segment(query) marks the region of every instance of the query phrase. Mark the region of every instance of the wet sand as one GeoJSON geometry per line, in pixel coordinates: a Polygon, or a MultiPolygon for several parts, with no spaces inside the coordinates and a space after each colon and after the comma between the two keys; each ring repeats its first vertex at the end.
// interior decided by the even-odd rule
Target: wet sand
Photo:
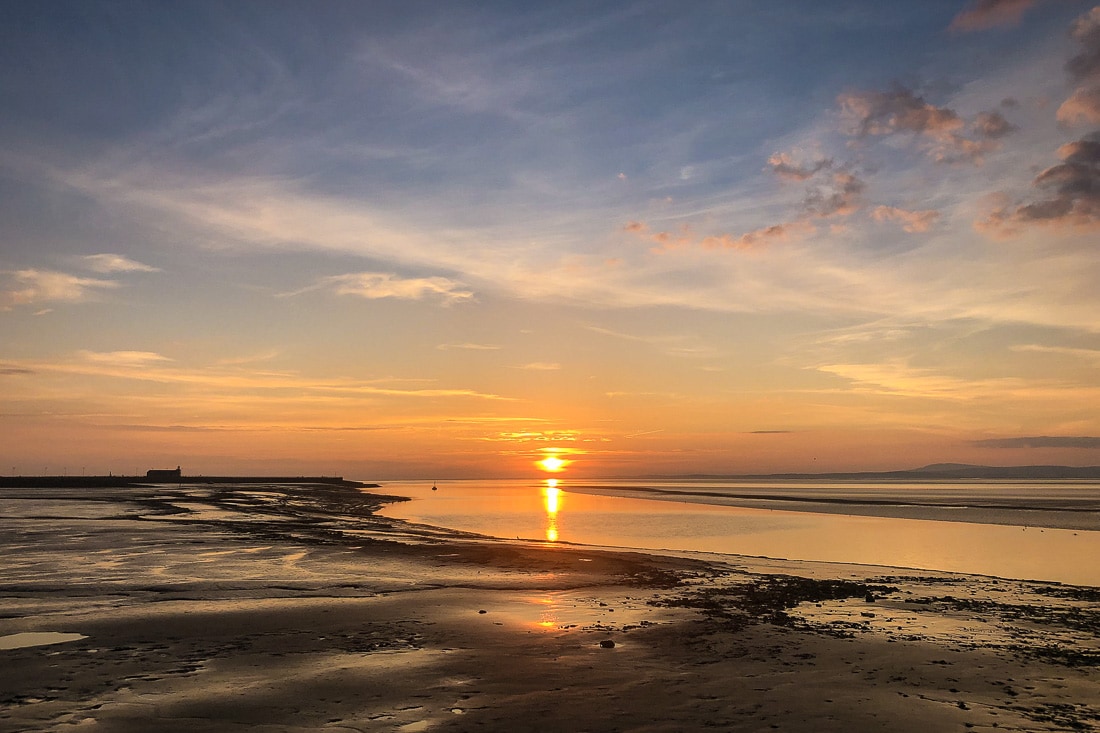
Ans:
{"type": "Polygon", "coordinates": [[[1100,728],[1100,589],[892,569],[713,556],[673,557],[493,540],[411,525],[373,515],[382,500],[334,486],[181,486],[2,490],[0,498],[0,636],[50,632],[84,636],[46,645],[0,649],[0,731],[277,731],[558,731],[813,730],[817,731],[1090,730],[1100,728]]]}

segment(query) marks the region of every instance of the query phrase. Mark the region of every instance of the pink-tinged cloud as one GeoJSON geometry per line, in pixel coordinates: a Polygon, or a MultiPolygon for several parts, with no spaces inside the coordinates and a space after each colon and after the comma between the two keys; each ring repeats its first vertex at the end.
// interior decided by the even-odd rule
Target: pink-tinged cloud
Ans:
{"type": "Polygon", "coordinates": [[[16,271],[0,272],[0,276],[8,281],[7,289],[0,291],[0,308],[10,308],[14,306],[52,302],[63,302],[76,303],[91,299],[100,291],[117,288],[121,285],[117,281],[80,277],[49,270],[25,269],[16,271]]]}
{"type": "Polygon", "coordinates": [[[701,242],[701,246],[706,249],[732,249],[747,250],[765,247],[771,244],[785,242],[800,238],[814,232],[814,227],[810,222],[803,220],[794,221],[771,225],[735,236],[727,234],[706,237],[701,242]]]}
{"type": "Polygon", "coordinates": [[[809,179],[819,172],[831,168],[833,164],[833,159],[823,158],[807,162],[799,161],[791,153],[777,152],[768,158],[768,168],[781,179],[794,182],[801,182],[809,179]]]}
{"type": "Polygon", "coordinates": [[[809,220],[803,218],[767,226],[738,235],[726,233],[697,238],[687,226],[678,234],[663,232],[651,233],[646,225],[635,222],[633,226],[625,230],[645,240],[656,244],[650,251],[655,254],[665,254],[678,250],[697,247],[708,250],[748,250],[760,248],[773,244],[799,238],[815,231],[815,227],[809,220]]]}
{"type": "Polygon", "coordinates": [[[1015,25],[1019,23],[1023,15],[1030,7],[1034,5],[1036,0],[976,0],[970,7],[959,14],[955,17],[949,27],[950,31],[967,32],[989,29],[994,27],[1015,25]]]}
{"type": "Polygon", "coordinates": [[[1009,235],[1030,224],[1082,227],[1090,229],[1100,228],[1100,133],[1096,133],[1080,140],[1063,145],[1057,150],[1062,162],[1041,172],[1033,181],[1033,187],[1046,196],[1011,207],[1000,207],[976,225],[979,230],[995,235],[1009,235]]]}
{"type": "Polygon", "coordinates": [[[1100,123],[1100,6],[1098,6],[1077,19],[1071,27],[1071,36],[1084,47],[1082,51],[1067,62],[1066,69],[1078,86],[1071,95],[1060,107],[1057,113],[1057,118],[1060,123],[1071,126],[1081,123],[1095,124],[1100,123]]]}
{"type": "Polygon", "coordinates": [[[981,112],[969,123],[952,109],[931,104],[908,88],[897,86],[889,91],[869,91],[844,93],[837,98],[848,134],[858,138],[910,134],[923,141],[927,154],[934,160],[945,163],[966,162],[981,164],[984,156],[1000,148],[1000,139],[1017,129],[998,112],[981,112]]]}
{"type": "Polygon", "coordinates": [[[1074,21],[1071,27],[1070,36],[1084,47],[1082,52],[1070,59],[1065,67],[1076,82],[1100,82],[1100,6],[1097,6],[1074,21]]]}
{"type": "Polygon", "coordinates": [[[849,216],[862,206],[862,195],[866,187],[865,183],[852,173],[841,171],[833,174],[829,186],[810,191],[802,204],[805,215],[813,217],[825,218],[849,216]]]}
{"type": "Polygon", "coordinates": [[[971,126],[973,133],[981,139],[995,140],[1005,137],[1018,129],[1008,121],[998,110],[989,112],[980,112],[975,118],[971,126]]]}
{"type": "Polygon", "coordinates": [[[647,224],[633,220],[623,227],[623,231],[655,245],[651,250],[655,255],[679,249],[683,249],[693,246],[696,242],[696,238],[689,226],[683,226],[678,234],[667,231],[652,232],[647,224]]]}
{"type": "Polygon", "coordinates": [[[679,233],[675,233],[664,231],[658,232],[652,235],[652,239],[657,245],[657,250],[666,251],[688,248],[694,244],[695,238],[690,228],[684,225],[679,233]]]}
{"type": "Polygon", "coordinates": [[[956,132],[964,127],[964,121],[951,109],[932,105],[909,89],[899,86],[892,90],[884,92],[855,92],[843,94],[838,99],[843,115],[850,124],[850,132],[860,137],[886,135],[901,132],[911,132],[934,137],[938,137],[956,132]]]}
{"type": "Polygon", "coordinates": [[[904,231],[910,233],[920,233],[928,231],[940,217],[940,213],[934,210],[912,211],[890,206],[877,206],[871,213],[871,217],[877,222],[891,222],[900,224],[904,231]]]}
{"type": "Polygon", "coordinates": [[[818,159],[808,164],[800,162],[789,153],[775,153],[768,159],[768,167],[781,177],[793,181],[814,180],[796,216],[792,219],[739,234],[723,233],[699,238],[687,224],[677,232],[661,231],[653,233],[645,222],[632,221],[623,226],[623,231],[655,244],[650,251],[656,255],[698,247],[707,250],[752,250],[806,236],[817,231],[817,223],[828,223],[834,232],[843,231],[843,223],[839,221],[861,209],[866,183],[849,170],[834,170],[832,159],[818,159]]]}
{"type": "Polygon", "coordinates": [[[1057,112],[1057,118],[1060,123],[1071,126],[1082,123],[1095,124],[1100,124],[1100,87],[1078,88],[1059,108],[1057,112]]]}

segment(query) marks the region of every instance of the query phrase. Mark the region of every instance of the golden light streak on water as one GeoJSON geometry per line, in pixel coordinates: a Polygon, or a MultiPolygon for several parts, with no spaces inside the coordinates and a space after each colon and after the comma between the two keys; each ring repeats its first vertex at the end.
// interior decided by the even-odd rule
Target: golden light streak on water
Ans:
{"type": "Polygon", "coordinates": [[[556,479],[547,479],[542,490],[543,502],[546,514],[546,524],[545,535],[548,542],[557,542],[559,537],[558,524],[558,515],[563,499],[563,495],[556,479]]]}

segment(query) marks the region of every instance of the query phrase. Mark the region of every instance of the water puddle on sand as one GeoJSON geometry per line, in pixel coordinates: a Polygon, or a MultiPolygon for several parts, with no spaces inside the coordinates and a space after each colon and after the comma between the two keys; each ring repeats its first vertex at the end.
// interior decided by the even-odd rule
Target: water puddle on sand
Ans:
{"type": "Polygon", "coordinates": [[[478,618],[497,625],[506,625],[531,631],[560,632],[577,629],[594,630],[620,630],[656,624],[664,620],[661,610],[647,605],[643,600],[632,598],[602,599],[571,591],[549,591],[512,599],[483,598],[484,608],[478,610],[478,618]]]}
{"type": "Polygon", "coordinates": [[[84,634],[73,633],[51,632],[24,632],[4,636],[0,636],[0,650],[10,650],[23,648],[56,644],[79,640],[87,638],[84,634]]]}
{"type": "Polygon", "coordinates": [[[423,731],[427,731],[431,725],[431,721],[426,720],[422,720],[400,726],[397,730],[403,733],[419,733],[423,731]]]}

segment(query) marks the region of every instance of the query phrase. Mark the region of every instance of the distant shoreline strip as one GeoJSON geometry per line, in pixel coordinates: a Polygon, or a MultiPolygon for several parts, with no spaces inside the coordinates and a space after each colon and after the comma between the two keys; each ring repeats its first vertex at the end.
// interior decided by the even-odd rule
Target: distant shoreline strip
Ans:
{"type": "Polygon", "coordinates": [[[985,503],[971,503],[967,504],[906,501],[883,499],[853,499],[833,497],[813,497],[767,494],[739,494],[692,490],[675,490],[647,487],[592,485],[573,485],[565,489],[594,493],[620,495],[614,492],[652,494],[673,498],[685,496],[742,501],[785,502],[846,506],[931,508],[936,509],[982,509],[1016,511],[1035,511],[1097,513],[1097,508],[1065,506],[1039,506],[1019,504],[985,503]]]}

